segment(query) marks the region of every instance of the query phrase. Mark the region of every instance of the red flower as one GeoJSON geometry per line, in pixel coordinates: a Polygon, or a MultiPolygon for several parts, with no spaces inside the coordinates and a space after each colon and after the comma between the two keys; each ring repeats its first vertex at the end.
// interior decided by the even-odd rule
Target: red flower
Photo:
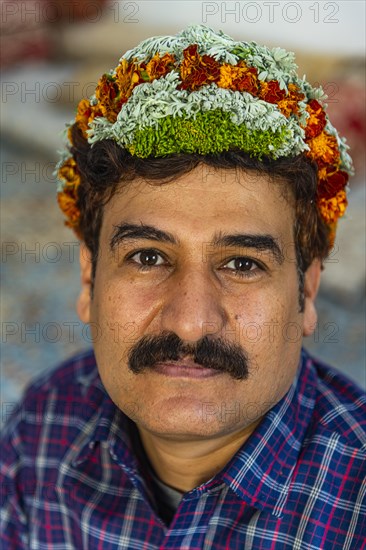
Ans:
{"type": "Polygon", "coordinates": [[[319,177],[318,194],[319,198],[329,199],[337,195],[337,193],[343,189],[346,185],[348,181],[348,175],[345,171],[339,170],[330,166],[325,167],[319,173],[319,177]]]}
{"type": "Polygon", "coordinates": [[[196,90],[203,85],[212,82],[218,81],[220,77],[220,65],[213,57],[206,55],[201,56],[198,52],[198,45],[196,44],[188,47],[183,51],[184,58],[181,64],[180,73],[182,82],[179,88],[181,89],[196,90]]]}
{"type": "Polygon", "coordinates": [[[286,95],[286,91],[281,89],[278,82],[274,80],[267,82],[261,82],[261,87],[259,97],[265,101],[269,103],[273,103],[274,104],[279,102],[284,99],[285,99],[286,95]]]}
{"type": "Polygon", "coordinates": [[[326,124],[326,116],[324,111],[322,107],[318,101],[313,99],[307,104],[306,110],[310,115],[307,121],[305,129],[305,133],[306,139],[310,139],[316,137],[321,134],[326,124]]]}

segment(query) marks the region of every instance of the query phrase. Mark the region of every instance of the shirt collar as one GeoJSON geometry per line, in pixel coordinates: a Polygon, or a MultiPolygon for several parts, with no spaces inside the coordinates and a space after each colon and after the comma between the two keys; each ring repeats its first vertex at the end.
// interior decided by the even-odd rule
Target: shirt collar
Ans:
{"type": "Polygon", "coordinates": [[[121,443],[122,455],[121,459],[129,470],[136,470],[136,464],[132,447],[132,443],[129,435],[133,422],[117,408],[109,396],[101,380],[96,363],[95,357],[92,351],[87,352],[88,360],[93,362],[93,367],[85,376],[84,372],[80,372],[77,377],[77,383],[81,385],[83,397],[80,413],[83,427],[75,445],[75,452],[71,459],[73,466],[78,466],[87,460],[93,449],[97,443],[106,442],[112,450],[117,440],[121,443]]]}
{"type": "MultiPolygon", "coordinates": [[[[79,383],[85,384],[83,388],[84,397],[83,401],[84,407],[82,421],[83,428],[77,439],[73,444],[75,450],[68,457],[67,461],[72,467],[77,468],[88,459],[97,444],[107,445],[112,458],[125,471],[136,488],[149,500],[153,499],[152,495],[150,475],[147,480],[141,460],[136,454],[134,446],[134,439],[137,429],[135,423],[126,416],[113,402],[109,396],[100,378],[93,353],[88,356],[94,360],[94,376],[89,376],[88,381],[78,379],[79,383]]],[[[64,468],[68,465],[64,464],[64,468]]]]}
{"type": "MultiPolygon", "coordinates": [[[[206,483],[190,492],[190,498],[223,483],[230,487],[238,497],[249,505],[269,512],[277,517],[281,517],[286,500],[293,472],[296,466],[306,432],[309,426],[313,412],[316,394],[316,374],[310,358],[303,349],[297,374],[288,392],[266,415],[250,437],[220,473],[206,483]]],[[[85,404],[83,412],[84,426],[71,463],[76,467],[86,460],[97,442],[108,442],[112,450],[117,443],[120,464],[132,474],[137,475],[137,463],[130,436],[130,431],[134,426],[133,422],[117,408],[108,395],[99,376],[94,358],[95,367],[87,378],[80,376],[77,381],[84,386],[85,404]]]]}

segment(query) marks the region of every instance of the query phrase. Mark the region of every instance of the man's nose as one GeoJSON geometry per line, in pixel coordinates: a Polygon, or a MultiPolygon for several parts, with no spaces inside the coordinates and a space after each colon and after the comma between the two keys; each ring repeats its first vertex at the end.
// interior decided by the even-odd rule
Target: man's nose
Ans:
{"type": "Polygon", "coordinates": [[[212,275],[203,269],[187,269],[172,279],[164,299],[164,305],[162,311],[162,324],[161,329],[173,332],[179,336],[183,341],[192,343],[209,334],[220,334],[227,320],[227,316],[222,306],[219,288],[212,275]]]}

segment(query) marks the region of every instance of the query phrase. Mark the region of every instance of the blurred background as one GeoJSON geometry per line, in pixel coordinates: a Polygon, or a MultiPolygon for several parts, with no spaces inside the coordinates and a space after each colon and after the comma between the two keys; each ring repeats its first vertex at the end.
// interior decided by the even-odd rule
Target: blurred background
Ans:
{"type": "Polygon", "coordinates": [[[56,183],[52,173],[62,141],[60,133],[66,122],[72,119],[79,99],[92,95],[101,74],[116,66],[120,55],[144,38],[155,35],[175,33],[190,23],[204,23],[217,30],[222,29],[236,39],[283,47],[296,53],[300,75],[305,74],[311,82],[321,84],[327,93],[331,120],[341,134],[347,137],[356,168],[356,176],[350,181],[348,216],[340,221],[336,245],[326,264],[318,302],[319,322],[314,335],[306,339],[305,346],[317,356],[343,371],[360,385],[366,388],[365,347],[365,145],[366,139],[365,104],[365,1],[309,2],[219,2],[177,1],[37,0],[1,1],[1,167],[2,299],[1,303],[2,331],[1,380],[2,420],[6,419],[29,380],[77,351],[91,346],[90,332],[77,318],[74,309],[79,287],[78,244],[70,230],[64,227],[56,202],[56,183]]]}

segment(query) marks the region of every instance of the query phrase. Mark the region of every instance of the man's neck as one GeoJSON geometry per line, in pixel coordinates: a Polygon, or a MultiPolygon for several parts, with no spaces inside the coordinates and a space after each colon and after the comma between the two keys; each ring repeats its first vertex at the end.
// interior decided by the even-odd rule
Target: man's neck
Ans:
{"type": "Polygon", "coordinates": [[[182,492],[187,492],[207,481],[215,475],[226,465],[248,438],[261,420],[237,432],[224,435],[217,438],[178,440],[154,434],[140,427],[138,429],[145,452],[158,478],[167,485],[182,492]]]}

